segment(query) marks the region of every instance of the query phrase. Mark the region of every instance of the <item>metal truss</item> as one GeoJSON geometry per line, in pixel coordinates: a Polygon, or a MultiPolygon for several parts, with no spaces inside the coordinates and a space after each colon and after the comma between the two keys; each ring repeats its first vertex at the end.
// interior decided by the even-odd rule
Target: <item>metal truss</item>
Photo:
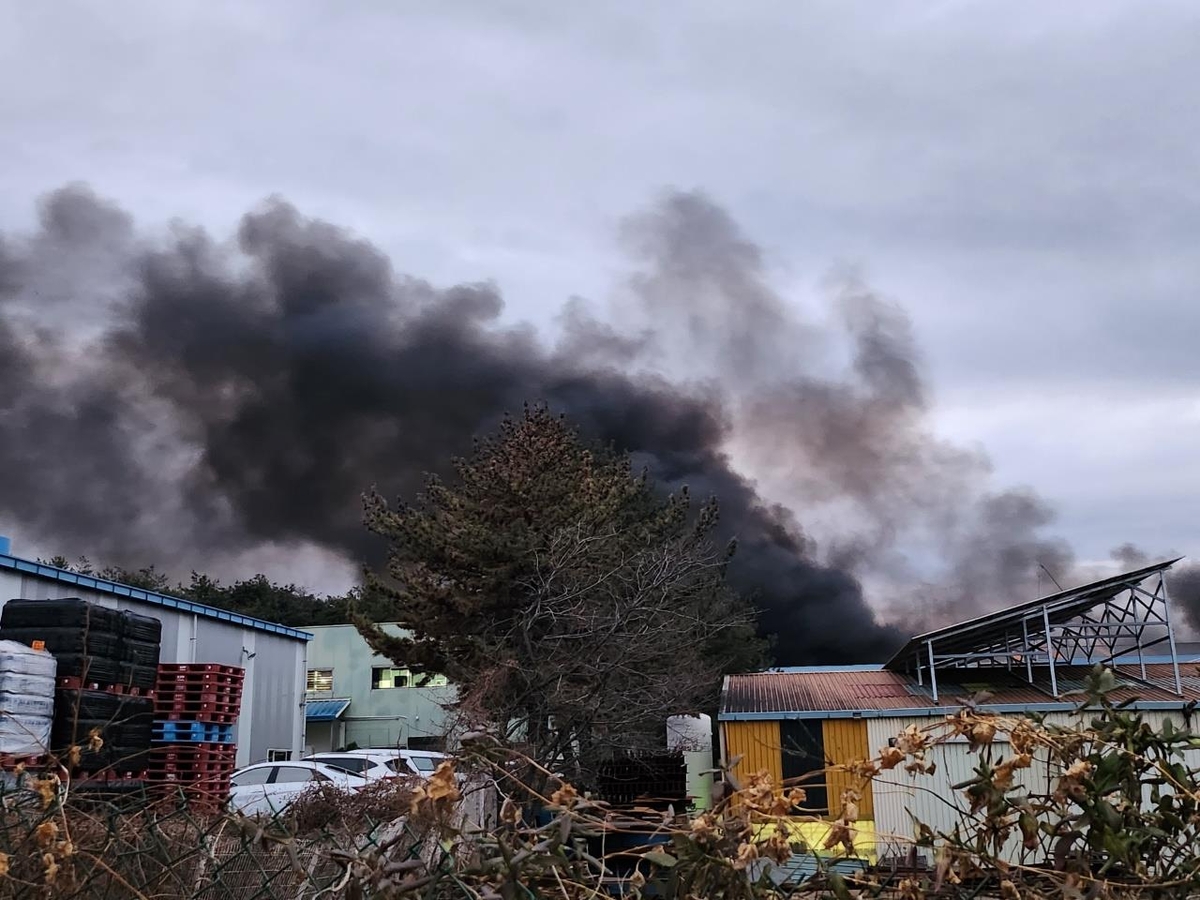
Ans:
{"type": "Polygon", "coordinates": [[[1063,592],[913,638],[885,667],[915,674],[922,685],[928,677],[934,702],[938,702],[938,674],[950,670],[977,669],[1003,669],[1052,697],[1059,698],[1058,666],[1110,663],[1118,657],[1138,666],[1141,676],[1122,670],[1122,678],[1161,688],[1147,679],[1145,651],[1166,643],[1173,671],[1175,694],[1183,694],[1167,592],[1165,573],[1177,559],[1063,592]],[[1049,684],[1034,675],[1047,667],[1049,684]]]}

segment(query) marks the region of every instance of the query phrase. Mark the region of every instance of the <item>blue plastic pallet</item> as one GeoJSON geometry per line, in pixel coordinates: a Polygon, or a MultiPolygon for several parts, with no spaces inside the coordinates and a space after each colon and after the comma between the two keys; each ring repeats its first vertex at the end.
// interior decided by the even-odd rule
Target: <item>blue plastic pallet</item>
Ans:
{"type": "Polygon", "coordinates": [[[156,721],[153,726],[153,741],[161,743],[233,743],[233,726],[229,724],[218,724],[176,720],[156,721]]]}

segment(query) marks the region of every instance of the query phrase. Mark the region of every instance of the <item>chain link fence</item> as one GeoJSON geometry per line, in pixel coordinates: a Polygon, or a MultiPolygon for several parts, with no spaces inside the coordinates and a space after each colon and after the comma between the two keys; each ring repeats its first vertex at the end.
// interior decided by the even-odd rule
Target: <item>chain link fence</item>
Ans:
{"type": "MultiPolygon", "coordinates": [[[[149,794],[139,786],[75,788],[51,772],[25,772],[6,778],[0,786],[0,898],[201,898],[205,900],[287,900],[364,896],[361,874],[379,865],[385,851],[390,861],[418,854],[423,838],[407,825],[414,785],[398,782],[382,782],[354,795],[318,789],[298,800],[285,814],[270,820],[252,819],[184,802],[184,797],[149,794]]],[[[485,788],[465,792],[462,803],[468,819],[483,823],[493,802],[485,788]]]]}

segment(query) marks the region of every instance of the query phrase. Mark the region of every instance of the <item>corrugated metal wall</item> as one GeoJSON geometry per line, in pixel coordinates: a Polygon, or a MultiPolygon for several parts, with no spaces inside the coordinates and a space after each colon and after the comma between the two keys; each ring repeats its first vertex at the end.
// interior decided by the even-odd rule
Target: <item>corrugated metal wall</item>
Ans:
{"type": "Polygon", "coordinates": [[[782,784],[782,756],[779,723],[775,721],[722,722],[726,760],[732,760],[740,756],[740,760],[733,773],[744,781],[748,776],[761,771],[768,771],[775,785],[782,784]]]}
{"type": "MultiPolygon", "coordinates": [[[[929,758],[938,764],[934,775],[908,775],[901,768],[883,773],[874,783],[874,810],[881,855],[903,854],[914,834],[913,816],[937,831],[950,832],[969,808],[963,792],[954,790],[952,786],[972,778],[980,756],[969,752],[969,746],[963,739],[933,748],[929,758]]],[[[939,718],[883,718],[868,720],[868,739],[872,754],[876,754],[911,723],[922,729],[940,720],[939,718]]],[[[1058,776],[1044,757],[1029,769],[1019,771],[1017,783],[1030,793],[1048,793],[1058,776]]],[[[1160,729],[1168,717],[1178,729],[1187,726],[1179,714],[1149,711],[1142,714],[1144,721],[1156,729],[1160,729]]],[[[1047,723],[1063,725],[1079,724],[1080,718],[1069,713],[1047,715],[1047,723]]],[[[997,741],[992,759],[997,761],[1010,752],[1007,741],[997,741]]],[[[1015,837],[1006,848],[1011,860],[1019,858],[1019,841],[1015,837]]],[[[1185,759],[1189,765],[1200,766],[1200,750],[1186,752],[1185,759]]]]}
{"type": "MultiPolygon", "coordinates": [[[[828,761],[836,765],[865,760],[873,755],[869,748],[867,722],[860,719],[830,719],[823,723],[824,748],[828,761]]],[[[860,794],[859,819],[868,820],[874,817],[873,791],[870,782],[851,773],[830,770],[826,776],[831,816],[839,815],[842,792],[853,787],[860,794]]]]}
{"type": "MultiPolygon", "coordinates": [[[[928,757],[938,767],[932,775],[908,774],[899,768],[884,772],[874,782],[874,805],[877,836],[880,856],[905,856],[915,835],[914,818],[938,832],[950,832],[970,808],[962,792],[952,789],[954,785],[972,778],[980,757],[971,753],[965,740],[932,747],[928,757]]],[[[898,717],[868,720],[868,740],[873,756],[911,724],[923,728],[944,719],[940,716],[929,718],[898,717]]],[[[1019,783],[1024,784],[1030,792],[1046,792],[1049,781],[1046,766],[1035,764],[1032,768],[1019,772],[1019,783]]],[[[1007,742],[998,740],[994,748],[994,760],[1008,753],[1007,742]]],[[[1010,851],[1014,859],[1020,842],[1014,838],[1010,851]]]]}
{"type": "MultiPolygon", "coordinates": [[[[775,721],[722,722],[726,760],[742,757],[734,772],[742,778],[760,771],[768,771],[777,786],[783,783],[783,746],[780,722],[775,721]]],[[[842,765],[870,758],[867,723],[862,720],[828,720],[812,722],[820,729],[821,752],[828,763],[842,765]]],[[[830,815],[840,814],[842,791],[852,787],[860,793],[859,818],[867,821],[874,817],[873,787],[865,780],[850,773],[831,770],[801,785],[810,790],[825,785],[830,815]]]]}

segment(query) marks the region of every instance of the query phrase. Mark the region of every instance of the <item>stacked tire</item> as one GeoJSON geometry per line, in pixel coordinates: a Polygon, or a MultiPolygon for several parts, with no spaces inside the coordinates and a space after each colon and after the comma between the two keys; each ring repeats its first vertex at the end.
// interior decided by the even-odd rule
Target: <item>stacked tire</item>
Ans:
{"type": "Polygon", "coordinates": [[[154,720],[153,689],[156,683],[161,641],[161,623],[152,617],[111,609],[74,598],[55,600],[13,600],[6,604],[0,617],[0,639],[43,648],[57,660],[57,676],[50,749],[78,778],[117,787],[116,782],[123,782],[125,788],[136,789],[145,780],[154,720]]]}

